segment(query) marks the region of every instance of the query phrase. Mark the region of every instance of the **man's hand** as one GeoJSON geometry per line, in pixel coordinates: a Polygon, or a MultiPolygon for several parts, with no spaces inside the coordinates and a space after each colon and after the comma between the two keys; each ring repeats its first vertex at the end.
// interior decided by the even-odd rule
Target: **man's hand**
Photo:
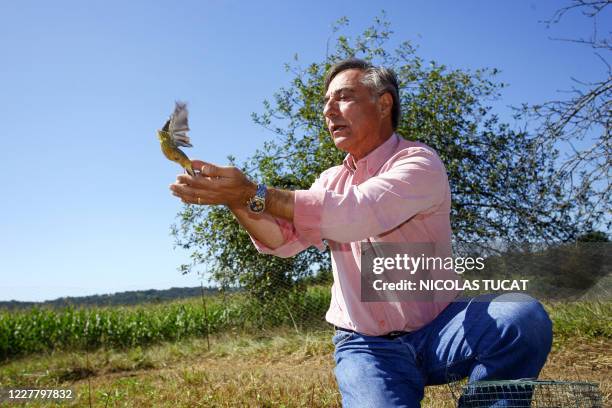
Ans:
{"type": "Polygon", "coordinates": [[[179,175],[176,182],[169,186],[174,195],[182,199],[183,202],[191,204],[210,205],[226,205],[231,208],[245,208],[249,199],[255,195],[257,189],[257,185],[249,180],[238,168],[219,166],[197,160],[192,160],[192,166],[194,170],[200,170],[200,173],[195,176],[191,176],[186,174],[179,175]]]}
{"type": "Polygon", "coordinates": [[[255,238],[270,248],[275,249],[284,243],[283,234],[275,221],[270,215],[292,221],[294,206],[294,192],[269,188],[266,203],[266,214],[253,214],[247,210],[247,201],[256,194],[257,185],[249,180],[240,170],[234,167],[222,167],[203,162],[195,159],[191,165],[196,172],[195,176],[184,174],[178,176],[176,182],[169,186],[172,193],[186,203],[204,205],[227,205],[240,224],[255,238]]]}

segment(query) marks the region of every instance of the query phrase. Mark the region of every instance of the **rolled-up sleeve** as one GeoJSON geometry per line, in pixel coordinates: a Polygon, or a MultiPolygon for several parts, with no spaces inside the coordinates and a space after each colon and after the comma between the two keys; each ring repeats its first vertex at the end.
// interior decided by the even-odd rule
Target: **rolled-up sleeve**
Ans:
{"type": "MultiPolygon", "coordinates": [[[[279,227],[283,237],[283,244],[276,248],[272,249],[256,239],[251,235],[251,240],[256,248],[260,253],[273,255],[284,258],[293,256],[311,246],[316,246],[320,251],[326,247],[320,239],[314,241],[308,238],[308,234],[304,235],[299,233],[295,227],[295,219],[302,219],[306,214],[301,211],[305,211],[316,216],[317,211],[307,208],[308,206],[297,207],[299,201],[296,199],[294,204],[297,206],[294,209],[294,223],[276,217],[268,216],[275,221],[279,227]]],[[[310,191],[321,194],[325,191],[324,186],[327,179],[327,172],[324,172],[313,184],[309,190],[299,190],[295,193],[302,191],[310,191]]]]}
{"type": "MultiPolygon", "coordinates": [[[[259,253],[273,255],[284,258],[293,256],[313,245],[299,236],[293,224],[285,220],[277,218],[273,218],[279,227],[283,236],[284,243],[279,247],[272,249],[256,239],[251,234],[250,238],[259,253]]],[[[325,249],[321,241],[320,245],[315,245],[321,250],[325,249]]]]}
{"type": "Polygon", "coordinates": [[[295,191],[295,212],[293,226],[302,239],[313,245],[327,239],[339,242],[355,242],[391,230],[417,214],[436,210],[445,199],[448,188],[448,181],[445,169],[437,155],[430,150],[418,147],[406,149],[398,153],[388,169],[381,169],[381,173],[358,185],[351,185],[341,194],[320,188],[316,189],[295,191]]]}

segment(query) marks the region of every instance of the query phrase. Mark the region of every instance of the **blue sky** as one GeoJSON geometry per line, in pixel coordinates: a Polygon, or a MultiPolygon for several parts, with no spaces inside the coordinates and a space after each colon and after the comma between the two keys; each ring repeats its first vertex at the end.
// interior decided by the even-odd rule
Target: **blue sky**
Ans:
{"type": "MultiPolygon", "coordinates": [[[[0,157],[0,185],[3,189],[0,202],[0,300],[37,300],[130,290],[200,285],[197,275],[182,276],[175,268],[188,259],[187,253],[174,249],[169,229],[182,205],[167,189],[180,169],[162,157],[155,134],[173,108],[175,99],[188,100],[194,148],[188,151],[190,156],[225,165],[229,154],[243,160],[274,135],[252,123],[251,112],[262,112],[262,102],[290,80],[283,67],[297,53],[303,63],[323,59],[333,22],[345,15],[351,23],[344,33],[350,36],[362,32],[384,8],[394,31],[393,44],[410,39],[419,47],[418,55],[459,69],[501,68],[500,80],[508,84],[497,109],[503,118],[509,118],[508,105],[540,102],[559,96],[556,91],[571,88],[570,76],[585,80],[601,77],[605,68],[586,46],[552,41],[548,37],[588,37],[592,23],[574,12],[550,29],[538,21],[548,19],[563,1],[355,1],[167,1],[57,1],[0,2],[0,120],[4,127],[0,157]]],[[[611,14],[600,17],[600,29],[612,27],[611,14]]]]}

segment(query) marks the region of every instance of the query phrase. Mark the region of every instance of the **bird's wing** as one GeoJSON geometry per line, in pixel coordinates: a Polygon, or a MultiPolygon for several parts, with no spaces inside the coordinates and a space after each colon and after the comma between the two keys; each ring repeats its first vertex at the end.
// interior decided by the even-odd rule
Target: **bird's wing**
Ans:
{"type": "Polygon", "coordinates": [[[190,143],[190,139],[187,133],[190,130],[188,124],[188,111],[185,103],[177,101],[175,105],[175,109],[170,119],[169,130],[177,146],[192,147],[192,144],[190,143]]]}

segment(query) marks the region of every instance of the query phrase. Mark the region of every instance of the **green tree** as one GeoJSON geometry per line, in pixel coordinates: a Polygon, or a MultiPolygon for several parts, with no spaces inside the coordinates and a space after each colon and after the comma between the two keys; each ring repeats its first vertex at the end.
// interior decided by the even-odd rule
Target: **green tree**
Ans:
{"type": "MultiPolygon", "coordinates": [[[[336,45],[323,61],[301,66],[297,58],[285,67],[293,76],[289,86],[281,88],[270,101],[264,101],[263,113],[253,115],[254,122],[268,129],[276,135],[241,166],[252,177],[277,187],[292,189],[307,189],[323,170],[341,163],[345,154],[335,148],[326,128],[322,114],[323,80],[328,67],[342,59],[354,56],[395,69],[400,81],[403,117],[396,132],[404,138],[422,141],[437,150],[447,168],[453,196],[452,224],[457,242],[486,242],[492,239],[562,241],[572,240],[583,230],[581,220],[576,218],[583,201],[565,199],[562,187],[553,177],[558,151],[538,149],[534,139],[527,132],[514,130],[507,124],[501,123],[488,103],[499,97],[503,84],[496,82],[497,69],[469,71],[449,68],[434,61],[427,62],[420,58],[411,43],[405,42],[393,50],[388,50],[388,41],[392,33],[389,24],[384,18],[376,18],[374,24],[354,39],[341,35],[341,31],[348,23],[347,19],[340,20],[334,30],[336,45]]],[[[204,208],[186,205],[173,229],[177,244],[192,251],[192,264],[181,266],[185,272],[202,263],[209,262],[213,279],[225,286],[238,285],[246,287],[260,298],[271,296],[302,282],[311,274],[325,275],[330,269],[329,255],[312,248],[290,259],[283,259],[257,254],[246,232],[240,228],[229,211],[224,207],[204,208]]]]}

